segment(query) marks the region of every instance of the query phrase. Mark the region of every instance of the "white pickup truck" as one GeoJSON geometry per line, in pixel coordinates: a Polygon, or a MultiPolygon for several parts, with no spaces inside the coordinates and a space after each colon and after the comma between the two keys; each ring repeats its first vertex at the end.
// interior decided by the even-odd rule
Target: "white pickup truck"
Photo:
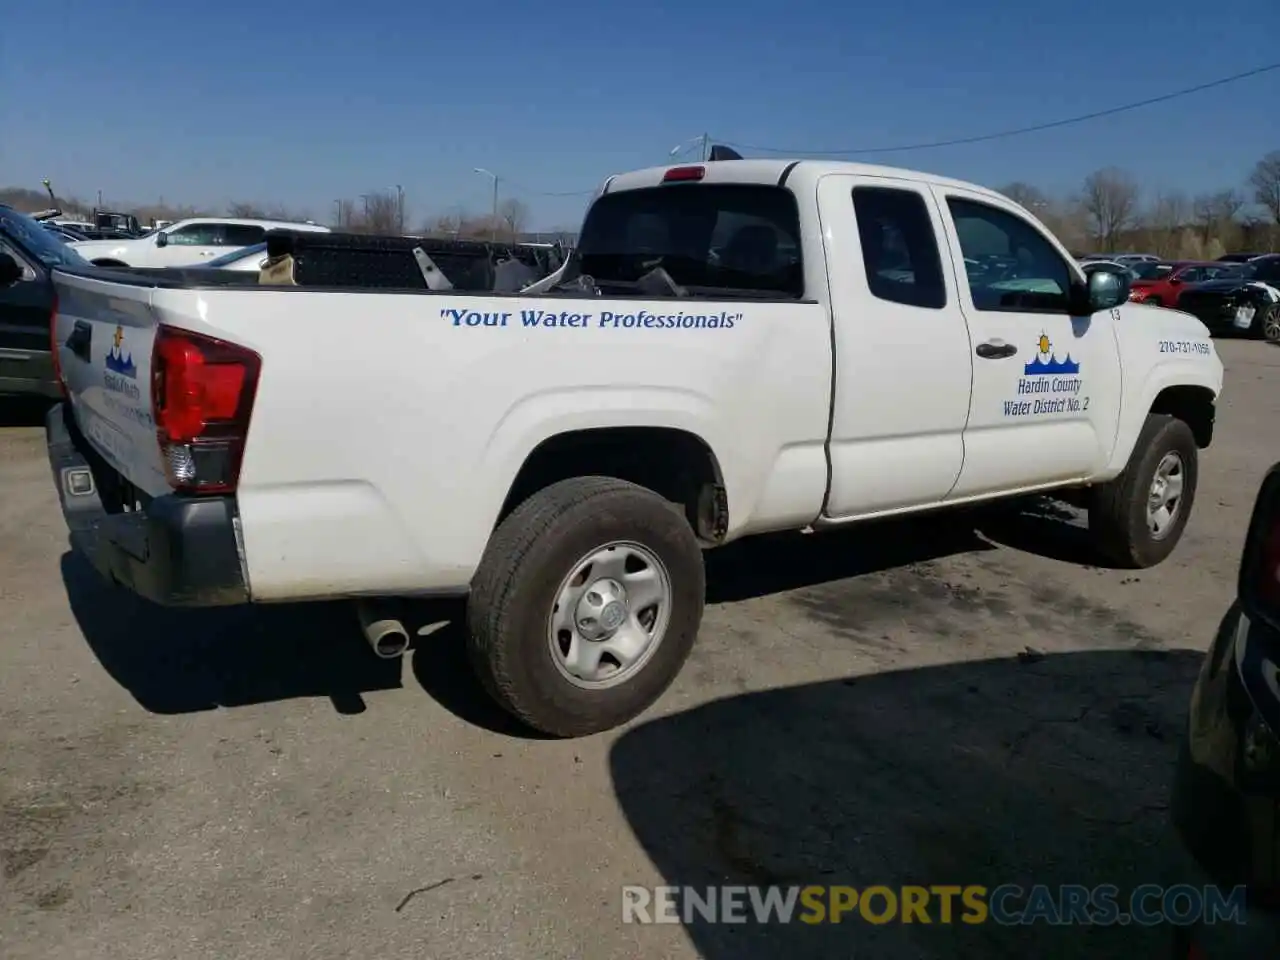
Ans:
{"type": "Polygon", "coordinates": [[[1127,303],[1128,278],[1103,269],[1087,274],[1028,211],[988,189],[919,173],[839,162],[737,160],[641,170],[608,178],[587,213],[575,257],[534,296],[249,286],[229,270],[199,281],[94,269],[57,269],[56,355],[67,398],[47,419],[49,455],[74,544],[107,576],[162,605],[197,605],[355,598],[374,650],[396,656],[410,641],[393,611],[402,598],[467,594],[470,657],[488,691],[533,728],[567,737],[605,730],[638,715],[669,686],[689,654],[704,612],[703,550],[766,531],[811,530],[1042,491],[1082,490],[1099,548],[1121,566],[1153,566],[1173,551],[1193,506],[1199,450],[1209,446],[1224,371],[1205,326],[1188,314],[1127,303]]]}

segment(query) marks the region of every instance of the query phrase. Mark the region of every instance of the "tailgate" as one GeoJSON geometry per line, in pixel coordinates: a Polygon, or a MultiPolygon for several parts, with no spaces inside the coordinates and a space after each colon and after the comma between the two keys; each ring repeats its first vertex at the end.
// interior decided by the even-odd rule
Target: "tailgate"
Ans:
{"type": "Polygon", "coordinates": [[[95,449],[130,483],[154,497],[169,492],[153,419],[150,384],[151,355],[156,326],[151,303],[155,288],[148,285],[126,283],[55,271],[54,281],[58,296],[55,335],[59,361],[76,424],[95,449]]]}

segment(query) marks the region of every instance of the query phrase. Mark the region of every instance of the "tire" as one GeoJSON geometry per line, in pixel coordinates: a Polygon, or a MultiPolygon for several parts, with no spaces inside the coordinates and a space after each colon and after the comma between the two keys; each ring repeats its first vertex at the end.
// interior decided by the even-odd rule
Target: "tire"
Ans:
{"type": "Polygon", "coordinates": [[[1158,296],[1149,298],[1142,302],[1157,307],[1164,307],[1164,303],[1161,297],[1158,296]]]}
{"type": "Polygon", "coordinates": [[[508,712],[533,729],[558,737],[578,737],[609,730],[638,716],[668,689],[687,659],[699,629],[705,601],[705,575],[701,548],[684,514],[649,489],[608,477],[583,477],[559,482],[531,496],[503,521],[492,536],[473,581],[467,609],[469,658],[482,686],[508,712]],[[565,662],[565,638],[571,637],[587,651],[607,649],[613,634],[597,647],[583,637],[588,619],[578,620],[584,609],[601,613],[596,628],[624,607],[599,606],[600,598],[627,596],[608,592],[636,572],[620,572],[617,580],[587,579],[574,600],[573,631],[561,629],[553,644],[552,617],[570,575],[594,555],[596,570],[623,562],[617,558],[645,559],[659,588],[666,584],[665,602],[627,613],[615,635],[620,638],[652,609],[652,634],[658,638],[628,669],[608,652],[599,661],[606,669],[616,663],[615,677],[601,680],[574,678],[565,662]]]}
{"type": "Polygon", "coordinates": [[[1117,566],[1132,569],[1148,568],[1159,564],[1171,554],[1181,537],[1193,506],[1198,476],[1198,448],[1190,428],[1185,422],[1164,414],[1148,414],[1124,471],[1111,481],[1094,488],[1089,510],[1090,533],[1100,554],[1117,566]],[[1148,500],[1152,494],[1157,469],[1173,454],[1177,459],[1182,480],[1180,497],[1168,526],[1157,535],[1148,523],[1148,500]]]}
{"type": "Polygon", "coordinates": [[[1261,316],[1255,320],[1255,325],[1258,331],[1257,335],[1271,343],[1280,343],[1280,304],[1271,304],[1260,311],[1261,316]]]}

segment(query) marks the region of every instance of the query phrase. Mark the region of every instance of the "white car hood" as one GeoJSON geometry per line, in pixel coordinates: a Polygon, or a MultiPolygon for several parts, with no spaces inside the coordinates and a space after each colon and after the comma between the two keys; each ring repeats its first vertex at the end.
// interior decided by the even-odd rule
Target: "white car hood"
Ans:
{"type": "Polygon", "coordinates": [[[1207,337],[1211,335],[1208,327],[1193,315],[1173,308],[1159,307],[1142,303],[1128,302],[1117,308],[1121,323],[1141,324],[1144,328],[1160,330],[1171,336],[1178,335],[1190,337],[1207,337]]]}

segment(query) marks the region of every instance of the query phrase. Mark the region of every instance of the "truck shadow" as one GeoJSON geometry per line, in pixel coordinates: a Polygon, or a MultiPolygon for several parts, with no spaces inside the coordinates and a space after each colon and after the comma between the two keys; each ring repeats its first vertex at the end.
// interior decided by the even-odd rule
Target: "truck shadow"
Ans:
{"type": "Polygon", "coordinates": [[[994,505],[974,515],[977,532],[993,543],[1016,550],[1080,566],[1110,569],[1116,568],[1096,550],[1090,536],[1086,514],[1083,510],[1050,497],[1032,496],[994,505]]]}
{"type": "Polygon", "coordinates": [[[360,638],[359,626],[349,605],[337,603],[221,608],[192,611],[161,608],[109,584],[79,555],[71,551],[62,557],[61,570],[70,606],[85,639],[104,669],[148,711],[161,714],[186,713],[303,697],[329,697],[338,713],[357,714],[366,709],[361,693],[402,687],[400,662],[377,659],[360,638]]]}
{"type": "Polygon", "coordinates": [[[43,426],[46,414],[55,401],[38,397],[16,396],[2,396],[0,400],[0,428],[43,426]]]}
{"type": "MultiPolygon", "coordinates": [[[[609,758],[616,794],[630,826],[667,885],[695,887],[704,898],[708,885],[830,885],[867,886],[1002,885],[1116,884],[1123,893],[1138,884],[1190,881],[1190,863],[1167,826],[1167,793],[1201,652],[1119,649],[973,662],[863,676],[736,696],[636,726],[616,741],[609,758]]],[[[749,896],[739,895],[748,915],[747,923],[713,923],[695,911],[680,918],[700,955],[708,960],[760,960],[866,956],[884,960],[1165,957],[1172,928],[965,924],[958,897],[953,922],[943,924],[937,898],[929,904],[931,923],[869,922],[855,908],[840,924],[799,922],[762,924],[752,922],[749,896]]],[[[874,917],[886,902],[872,899],[874,917]]]]}
{"type": "MultiPolygon", "coordinates": [[[[362,693],[401,687],[402,664],[378,659],[366,648],[350,605],[341,603],[263,605],[190,611],[161,608],[109,585],[80,556],[69,552],[62,557],[62,575],[72,611],[90,647],[105,669],[145,708],[155,713],[182,713],[302,697],[329,697],[340,714],[364,711],[362,693]]],[[[707,554],[707,603],[728,603],[849,579],[954,555],[997,549],[975,533],[974,513],[950,512],[904,520],[888,521],[815,535],[785,534],[750,538],[707,554]]],[[[460,600],[415,603],[411,633],[422,631],[409,655],[412,675],[439,704],[465,721],[502,734],[529,738],[539,736],[512,721],[481,689],[465,660],[463,604],[460,600]]]]}

